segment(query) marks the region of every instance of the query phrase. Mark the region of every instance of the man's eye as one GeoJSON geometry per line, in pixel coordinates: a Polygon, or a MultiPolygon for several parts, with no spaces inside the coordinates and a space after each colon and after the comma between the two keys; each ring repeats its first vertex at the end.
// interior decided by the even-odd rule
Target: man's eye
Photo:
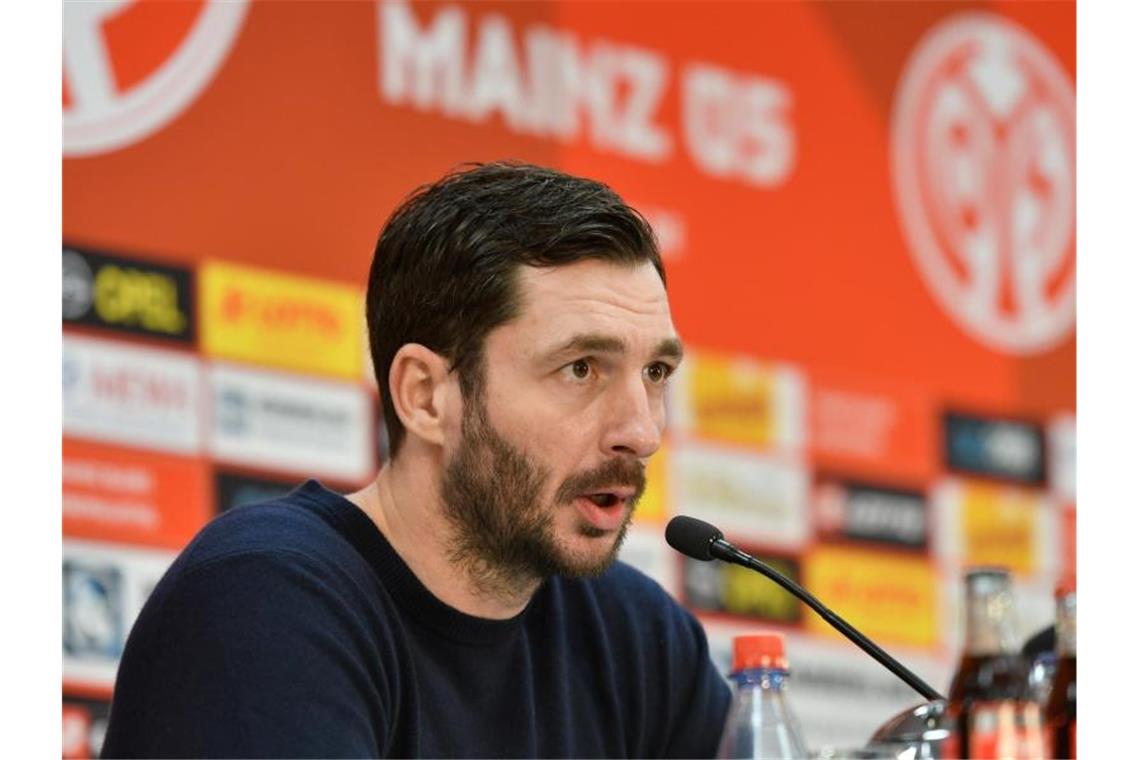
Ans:
{"type": "Polygon", "coordinates": [[[662,362],[658,362],[648,366],[645,371],[647,379],[654,384],[661,384],[672,374],[673,368],[669,365],[662,362]]]}
{"type": "Polygon", "coordinates": [[[575,379],[583,380],[588,378],[590,376],[591,368],[589,362],[584,359],[580,359],[573,362],[569,365],[569,369],[572,375],[575,379]]]}

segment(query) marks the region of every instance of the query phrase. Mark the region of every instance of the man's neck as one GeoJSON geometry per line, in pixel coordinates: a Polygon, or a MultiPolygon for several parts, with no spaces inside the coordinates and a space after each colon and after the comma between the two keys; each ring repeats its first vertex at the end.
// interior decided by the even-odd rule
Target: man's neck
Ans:
{"type": "Polygon", "coordinates": [[[514,582],[488,583],[486,579],[473,577],[469,569],[450,560],[450,547],[455,527],[444,517],[437,484],[430,476],[402,463],[390,463],[384,466],[374,481],[363,489],[346,496],[368,516],[423,585],[442,602],[466,614],[489,619],[506,619],[521,613],[541,583],[537,578],[514,582]]]}

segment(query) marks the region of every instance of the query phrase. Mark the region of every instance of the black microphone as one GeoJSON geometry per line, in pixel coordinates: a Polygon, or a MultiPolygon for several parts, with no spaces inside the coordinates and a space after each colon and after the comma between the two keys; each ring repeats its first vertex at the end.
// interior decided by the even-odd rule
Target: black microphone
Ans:
{"type": "Polygon", "coordinates": [[[945,698],[911,671],[829,609],[807,591],[758,559],[739,550],[723,538],[723,533],[713,525],[690,516],[676,516],[667,525],[665,535],[668,544],[683,555],[702,561],[720,560],[750,568],[763,574],[804,602],[833,627],[928,700],[941,700],[945,698]]]}

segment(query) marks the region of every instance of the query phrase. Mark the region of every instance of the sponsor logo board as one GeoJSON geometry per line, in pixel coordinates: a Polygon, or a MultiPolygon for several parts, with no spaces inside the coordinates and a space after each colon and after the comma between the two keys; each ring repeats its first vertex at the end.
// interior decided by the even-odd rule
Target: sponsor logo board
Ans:
{"type": "Polygon", "coordinates": [[[358,381],[363,371],[361,297],[358,289],[334,283],[218,262],[206,262],[201,271],[202,344],[205,352],[212,356],[296,370],[335,375],[358,381]]]}
{"type": "Polygon", "coordinates": [[[63,669],[64,681],[99,687],[112,687],[127,635],[150,593],[176,556],[176,552],[145,549],[114,544],[65,539],[63,543],[63,669]]]}
{"type": "Polygon", "coordinates": [[[1013,354],[1030,354],[1048,350],[1070,336],[1075,324],[1075,99],[1073,80],[1049,49],[1024,28],[996,14],[970,12],[949,16],[925,35],[906,64],[895,99],[891,130],[894,191],[902,226],[920,274],[942,309],[968,334],[992,349],[1013,354]]]}
{"type": "Polygon", "coordinates": [[[805,423],[804,381],[798,370],[780,363],[764,362],[745,356],[728,356],[694,352],[689,354],[670,384],[670,425],[678,432],[704,439],[768,448],[773,447],[797,452],[803,446],[805,423]]]}
{"type": "MultiPolygon", "coordinates": [[[[938,642],[939,622],[935,593],[936,575],[933,566],[923,558],[854,548],[820,545],[807,554],[804,560],[804,585],[825,604],[866,635],[877,641],[917,647],[933,647],[938,642]]],[[[817,633],[840,637],[827,623],[815,616],[808,616],[807,627],[817,633]]]]}
{"type": "Polygon", "coordinates": [[[208,0],[203,4],[119,2],[66,3],[63,16],[63,67],[64,83],[63,146],[65,157],[96,155],[126,147],[160,130],[191,105],[212,80],[225,59],[243,23],[249,0],[208,0]]]}
{"type": "Polygon", "coordinates": [[[979,417],[948,411],[943,417],[944,454],[947,468],[951,471],[989,477],[1029,485],[1042,485],[1045,480],[1044,432],[1040,426],[1026,421],[979,417]]]}
{"type": "Polygon", "coordinates": [[[297,479],[274,478],[263,476],[253,476],[236,472],[216,471],[214,478],[215,508],[218,514],[237,507],[277,499],[286,495],[301,484],[297,479]]]}
{"type": "Polygon", "coordinates": [[[127,450],[65,438],[63,442],[62,482],[63,535],[100,540],[179,548],[185,545],[208,519],[208,476],[205,461],[132,450],[127,450]]]}
{"type": "Polygon", "coordinates": [[[190,344],[194,342],[195,328],[192,273],[189,269],[100,253],[66,245],[62,250],[62,314],[64,322],[87,325],[190,344]]]}
{"type": "Polygon", "coordinates": [[[925,550],[928,544],[928,531],[926,501],[923,492],[851,481],[825,479],[817,483],[814,489],[813,504],[817,531],[824,536],[912,549],[925,550]]]}
{"type": "MultiPolygon", "coordinates": [[[[722,562],[705,562],[685,557],[682,566],[682,592],[685,605],[702,614],[721,614],[743,619],[791,625],[798,624],[801,619],[801,606],[798,600],[771,580],[750,569],[722,562]]],[[[755,556],[778,572],[796,582],[800,582],[800,567],[797,559],[791,556],[779,555],[737,544],[740,549],[755,556]]]]}
{"type": "Polygon", "coordinates": [[[939,517],[938,554],[952,565],[1000,565],[1020,574],[1026,574],[1055,571],[1060,558],[1059,513],[1048,498],[1039,492],[985,482],[953,479],[937,485],[934,499],[939,517]]]}
{"type": "Polygon", "coordinates": [[[66,434],[75,437],[156,449],[181,454],[196,455],[201,447],[200,405],[201,371],[197,358],[178,352],[132,346],[120,343],[71,335],[63,335],[63,427],[66,434]]]}
{"type": "Polygon", "coordinates": [[[805,543],[810,531],[808,508],[810,483],[808,471],[802,466],[781,457],[749,452],[745,450],[691,443],[678,443],[671,451],[671,482],[674,488],[673,505],[678,513],[690,514],[713,523],[730,536],[751,536],[773,546],[797,548],[805,543]]]}
{"type": "Polygon", "coordinates": [[[83,760],[100,757],[109,717],[110,701],[91,699],[68,694],[64,692],[62,702],[62,757],[66,760],[83,760]]]}
{"type": "Polygon", "coordinates": [[[259,468],[321,474],[352,483],[359,482],[369,476],[373,463],[371,432],[372,413],[366,391],[360,385],[282,375],[218,364],[211,367],[208,373],[212,401],[210,441],[210,450],[218,460],[259,468]]]}

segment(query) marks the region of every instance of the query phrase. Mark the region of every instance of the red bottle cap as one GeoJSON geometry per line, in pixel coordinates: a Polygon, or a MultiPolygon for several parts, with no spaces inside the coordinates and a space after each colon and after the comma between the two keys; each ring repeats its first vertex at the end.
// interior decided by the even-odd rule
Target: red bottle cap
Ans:
{"type": "Polygon", "coordinates": [[[784,649],[784,635],[776,632],[760,632],[754,634],[735,636],[733,643],[733,671],[756,668],[774,668],[787,669],[788,665],[784,649]]]}
{"type": "Polygon", "coordinates": [[[1072,575],[1068,575],[1061,578],[1057,583],[1054,590],[1054,597],[1058,599],[1076,592],[1076,578],[1072,575]]]}

